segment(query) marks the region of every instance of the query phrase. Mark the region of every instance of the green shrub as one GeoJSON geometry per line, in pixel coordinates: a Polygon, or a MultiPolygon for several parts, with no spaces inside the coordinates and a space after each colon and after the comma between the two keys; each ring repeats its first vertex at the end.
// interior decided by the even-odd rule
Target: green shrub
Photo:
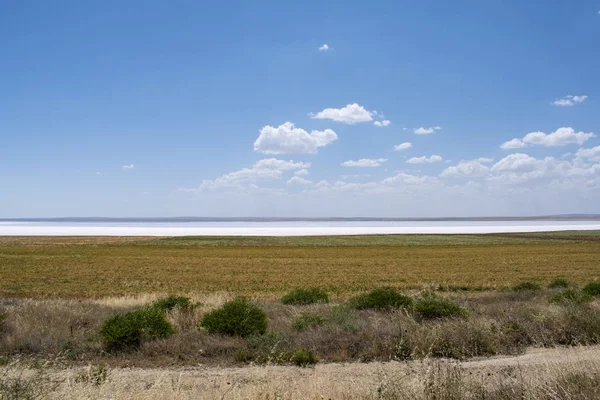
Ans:
{"type": "Polygon", "coordinates": [[[588,284],[583,288],[584,292],[592,296],[596,297],[600,296],[600,282],[592,282],[588,284]]]}
{"type": "Polygon", "coordinates": [[[164,338],[168,337],[174,333],[174,329],[166,319],[164,313],[159,309],[152,307],[145,307],[123,314],[117,314],[105,320],[100,330],[100,336],[105,345],[108,350],[121,350],[138,347],[143,340],[150,340],[164,338]]]}
{"type": "Polygon", "coordinates": [[[568,289],[552,297],[550,300],[551,303],[564,304],[581,304],[593,301],[593,296],[583,291],[576,289],[568,289]]]}
{"type": "Polygon", "coordinates": [[[304,305],[316,303],[327,303],[329,300],[327,293],[321,289],[317,288],[297,288],[282,297],[281,301],[285,304],[300,305],[304,305]]]}
{"type": "Polygon", "coordinates": [[[325,318],[317,315],[303,314],[296,319],[293,324],[294,329],[298,331],[303,331],[313,327],[321,325],[325,322],[325,318]]]}
{"type": "Polygon", "coordinates": [[[317,361],[314,355],[311,351],[302,348],[298,348],[290,354],[289,362],[297,366],[301,367],[305,367],[316,364],[317,361]]]}
{"type": "Polygon", "coordinates": [[[522,291],[536,291],[541,289],[541,285],[538,283],[529,281],[525,281],[513,286],[512,290],[517,292],[522,291]]]}
{"type": "Polygon", "coordinates": [[[174,295],[155,301],[151,306],[165,311],[171,310],[175,308],[186,309],[191,307],[191,301],[188,297],[178,296],[172,296],[174,295]]]}
{"type": "Polygon", "coordinates": [[[220,308],[205,315],[199,324],[209,332],[214,333],[219,333],[227,335],[246,337],[252,335],[260,335],[265,333],[267,329],[267,317],[265,312],[257,306],[251,303],[247,299],[239,298],[227,303],[220,308]]]}
{"type": "Polygon", "coordinates": [[[462,307],[450,300],[444,298],[432,296],[428,296],[420,299],[414,304],[413,310],[421,319],[439,319],[455,317],[464,317],[468,314],[462,307]]]}
{"type": "Polygon", "coordinates": [[[571,285],[569,281],[564,278],[556,278],[552,280],[548,286],[548,288],[554,289],[555,288],[567,288],[571,285]]]}
{"type": "Polygon", "coordinates": [[[355,297],[348,302],[350,306],[357,309],[381,309],[404,308],[410,308],[413,304],[413,300],[409,297],[401,294],[392,288],[377,288],[368,293],[355,297]]]}

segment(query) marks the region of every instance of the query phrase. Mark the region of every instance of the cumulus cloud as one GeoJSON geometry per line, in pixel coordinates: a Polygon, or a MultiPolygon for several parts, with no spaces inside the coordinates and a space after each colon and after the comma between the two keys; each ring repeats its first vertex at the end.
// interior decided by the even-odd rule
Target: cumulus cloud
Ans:
{"type": "Polygon", "coordinates": [[[374,124],[375,126],[382,127],[386,127],[390,125],[391,123],[391,121],[389,120],[384,120],[380,121],[375,121],[374,124]]]}
{"type": "Polygon", "coordinates": [[[430,163],[434,163],[443,161],[442,157],[438,155],[433,155],[429,157],[424,156],[420,157],[413,157],[406,161],[408,163],[415,164],[430,163]]]}
{"type": "Polygon", "coordinates": [[[579,160],[570,161],[547,157],[543,159],[537,159],[529,155],[521,153],[514,153],[502,159],[492,166],[491,171],[492,176],[488,177],[488,181],[497,183],[512,184],[528,183],[535,180],[548,179],[555,179],[579,177],[590,177],[600,174],[600,164],[589,165],[579,160]]]}
{"type": "Polygon", "coordinates": [[[580,158],[584,158],[590,160],[588,161],[600,162],[600,146],[597,146],[593,148],[581,148],[577,151],[576,156],[580,158]]]}
{"type": "Polygon", "coordinates": [[[323,45],[319,47],[319,51],[328,51],[330,49],[328,45],[327,44],[323,44],[323,45]]]}
{"type": "Polygon", "coordinates": [[[362,122],[368,122],[373,120],[373,115],[377,115],[375,111],[368,111],[362,106],[356,103],[352,104],[349,104],[342,108],[337,109],[335,108],[327,108],[316,114],[312,113],[308,115],[313,119],[328,119],[339,122],[350,124],[354,124],[362,122]]]}
{"type": "Polygon", "coordinates": [[[128,165],[123,165],[122,168],[125,169],[133,169],[135,168],[134,164],[130,164],[128,165]]]}
{"type": "Polygon", "coordinates": [[[398,145],[394,146],[394,150],[396,151],[400,151],[405,150],[412,148],[412,143],[408,142],[405,142],[398,145]]]}
{"type": "Polygon", "coordinates": [[[427,176],[417,176],[401,172],[396,175],[385,179],[380,182],[386,185],[416,185],[433,184],[438,182],[437,179],[427,176]]]}
{"type": "Polygon", "coordinates": [[[303,162],[287,161],[274,158],[259,160],[250,168],[244,168],[224,175],[214,180],[204,180],[198,189],[182,189],[185,191],[191,191],[214,190],[223,188],[244,189],[243,184],[249,182],[276,180],[281,178],[286,171],[306,169],[310,168],[311,164],[303,162]]]}
{"type": "Polygon", "coordinates": [[[484,177],[489,174],[490,168],[484,165],[483,166],[483,162],[491,162],[490,159],[481,158],[483,159],[467,160],[463,160],[456,165],[455,166],[451,166],[444,170],[440,175],[442,177],[470,177],[468,178],[484,177]]]}
{"type": "Polygon", "coordinates": [[[442,130],[440,126],[434,126],[436,127],[432,127],[426,128],[422,127],[414,129],[414,133],[417,134],[422,135],[426,135],[431,134],[438,130],[442,130]]]}
{"type": "Polygon", "coordinates": [[[387,161],[388,160],[383,158],[380,158],[376,159],[361,159],[356,161],[350,160],[341,163],[342,166],[347,167],[378,167],[383,163],[387,161]]]}
{"type": "Polygon", "coordinates": [[[563,127],[550,134],[547,134],[543,132],[532,132],[520,139],[516,138],[503,143],[500,147],[503,149],[517,149],[535,145],[539,145],[547,147],[558,147],[573,144],[581,145],[586,141],[597,136],[593,133],[577,132],[571,127],[563,127]]]}
{"type": "Polygon", "coordinates": [[[309,171],[306,169],[301,169],[299,170],[294,172],[294,175],[298,176],[307,175],[309,174],[309,171]]]}
{"type": "Polygon", "coordinates": [[[564,107],[568,107],[583,103],[583,102],[589,97],[584,95],[580,96],[577,96],[569,95],[565,97],[555,101],[551,104],[558,106],[564,107]]]}
{"type": "Polygon", "coordinates": [[[287,183],[289,185],[295,184],[300,185],[311,185],[313,182],[309,180],[303,178],[299,176],[294,176],[288,180],[287,183]]]}
{"type": "Polygon", "coordinates": [[[259,136],[254,143],[254,150],[266,154],[312,154],[316,153],[318,148],[323,147],[338,139],[337,135],[333,130],[329,129],[322,131],[314,130],[310,133],[303,129],[295,127],[293,123],[289,122],[288,121],[276,128],[268,125],[262,128],[259,136]]]}

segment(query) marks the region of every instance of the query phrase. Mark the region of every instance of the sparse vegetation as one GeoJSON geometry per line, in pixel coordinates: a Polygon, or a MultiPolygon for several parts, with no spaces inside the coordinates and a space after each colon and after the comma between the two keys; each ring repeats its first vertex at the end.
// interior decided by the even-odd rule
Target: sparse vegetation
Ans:
{"type": "Polygon", "coordinates": [[[300,305],[305,305],[317,303],[325,303],[329,302],[329,298],[327,293],[323,290],[318,288],[310,288],[306,289],[302,288],[297,288],[289,293],[283,296],[281,300],[283,304],[300,305]]]}
{"type": "Polygon", "coordinates": [[[211,333],[218,333],[233,336],[248,337],[246,336],[264,334],[267,329],[267,317],[264,311],[244,298],[239,298],[227,303],[220,308],[205,315],[200,324],[204,328],[211,333]]]}
{"type": "Polygon", "coordinates": [[[357,296],[349,301],[350,306],[357,309],[377,309],[381,310],[388,309],[388,310],[402,308],[410,308],[414,301],[408,296],[401,294],[396,290],[392,288],[377,288],[367,293],[357,296]]]}

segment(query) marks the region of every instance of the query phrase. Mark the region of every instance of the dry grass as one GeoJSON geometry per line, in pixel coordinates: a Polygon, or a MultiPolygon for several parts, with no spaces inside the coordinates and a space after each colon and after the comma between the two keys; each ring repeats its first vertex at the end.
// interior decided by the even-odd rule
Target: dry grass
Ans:
{"type": "Polygon", "coordinates": [[[0,296],[89,298],[157,293],[205,293],[224,292],[275,298],[293,288],[318,286],[338,297],[379,286],[406,288],[447,286],[472,288],[505,288],[523,280],[532,280],[546,283],[557,276],[563,276],[571,281],[582,284],[600,278],[600,248],[594,235],[584,241],[577,235],[572,241],[550,235],[537,237],[459,236],[439,236],[320,238],[321,245],[311,242],[312,238],[273,238],[243,239],[205,238],[142,239],[96,238],[75,239],[71,238],[0,238],[0,296]]]}
{"type": "Polygon", "coordinates": [[[600,350],[596,347],[537,351],[522,357],[462,363],[449,362],[444,360],[427,360],[406,363],[334,364],[321,365],[308,369],[275,366],[238,368],[165,368],[161,369],[111,368],[96,366],[62,369],[51,368],[44,370],[42,381],[37,371],[25,370],[17,364],[3,369],[0,380],[8,383],[12,377],[25,382],[29,379],[37,379],[36,390],[44,389],[44,398],[65,400],[72,399],[279,399],[327,399],[392,400],[409,399],[414,400],[511,399],[520,398],[533,400],[552,399],[576,400],[599,399],[600,386],[598,381],[600,350]]]}

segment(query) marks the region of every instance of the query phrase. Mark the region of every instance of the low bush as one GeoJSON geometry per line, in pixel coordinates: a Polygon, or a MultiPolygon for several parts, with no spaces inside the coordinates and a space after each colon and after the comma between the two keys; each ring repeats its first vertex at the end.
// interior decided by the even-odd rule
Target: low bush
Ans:
{"type": "Polygon", "coordinates": [[[237,336],[246,337],[252,335],[260,335],[265,333],[267,329],[267,315],[262,309],[243,298],[239,298],[225,304],[220,308],[205,315],[199,325],[211,333],[218,333],[233,336],[237,336]]]}
{"type": "Polygon", "coordinates": [[[554,296],[550,299],[550,303],[563,304],[581,304],[593,301],[593,296],[583,291],[576,289],[568,289],[554,296]]]}
{"type": "Polygon", "coordinates": [[[541,285],[538,283],[529,281],[525,281],[513,286],[512,290],[517,292],[524,291],[536,291],[541,289],[541,285]]]}
{"type": "Polygon", "coordinates": [[[139,347],[143,340],[150,340],[164,338],[168,337],[174,333],[174,329],[166,319],[164,313],[159,309],[152,307],[145,307],[127,313],[115,315],[104,321],[100,330],[100,336],[107,349],[110,351],[122,350],[139,347]]]}
{"type": "Polygon", "coordinates": [[[327,320],[322,317],[317,315],[303,314],[294,321],[293,326],[296,331],[303,331],[323,324],[327,320]]]}
{"type": "Polygon", "coordinates": [[[314,355],[311,351],[302,348],[298,348],[291,353],[289,359],[290,363],[300,367],[305,367],[316,364],[317,361],[314,355]]]}
{"type": "Polygon", "coordinates": [[[165,311],[171,310],[176,308],[185,309],[190,308],[192,304],[190,299],[188,297],[178,296],[171,296],[155,301],[151,306],[165,311]]]}
{"type": "Polygon", "coordinates": [[[350,306],[357,309],[387,309],[410,308],[413,304],[412,298],[401,294],[393,288],[377,288],[368,293],[355,297],[348,302],[350,306]]]}
{"type": "Polygon", "coordinates": [[[283,304],[300,305],[304,305],[318,303],[325,303],[329,302],[329,298],[327,293],[321,289],[317,288],[298,288],[283,296],[281,300],[283,304]]]}
{"type": "Polygon", "coordinates": [[[418,300],[414,305],[413,310],[421,319],[441,319],[453,317],[465,317],[467,314],[466,310],[452,301],[444,298],[433,296],[427,296],[418,300]]]}
{"type": "Polygon", "coordinates": [[[583,288],[584,292],[592,296],[596,297],[600,296],[600,282],[592,282],[588,284],[583,288]]]}
{"type": "Polygon", "coordinates": [[[552,289],[561,288],[567,288],[571,285],[569,281],[564,278],[555,278],[549,283],[548,288],[552,289]]]}

